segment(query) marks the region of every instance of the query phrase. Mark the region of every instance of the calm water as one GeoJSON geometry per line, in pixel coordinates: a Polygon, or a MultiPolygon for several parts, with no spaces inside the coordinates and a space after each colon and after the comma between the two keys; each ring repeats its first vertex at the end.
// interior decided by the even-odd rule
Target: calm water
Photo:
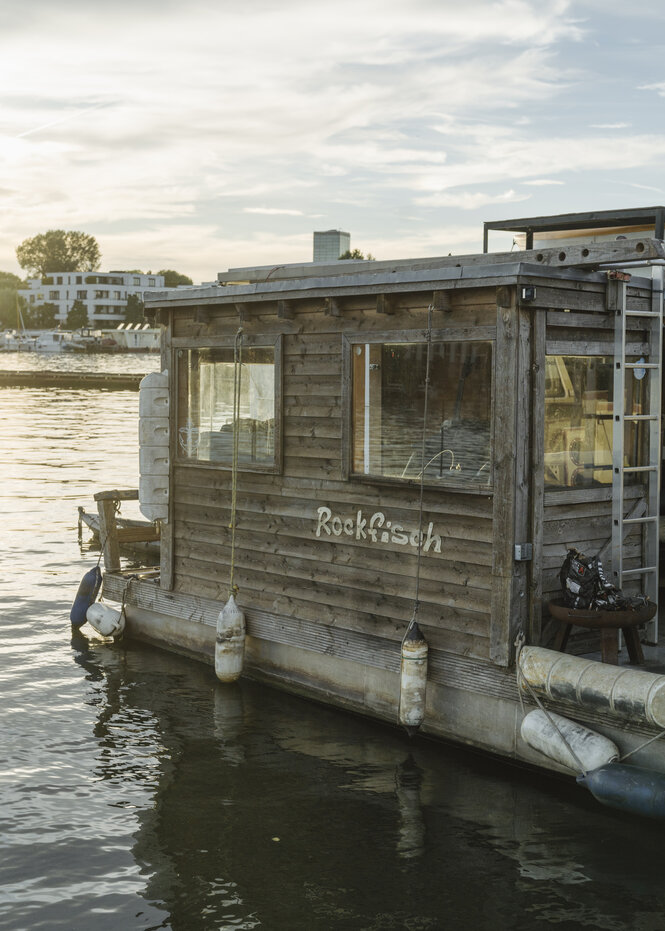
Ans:
{"type": "Polygon", "coordinates": [[[96,562],[96,554],[77,545],[76,505],[90,504],[93,492],[105,487],[136,486],[138,462],[136,443],[137,393],[17,388],[0,390],[2,455],[0,727],[2,852],[0,859],[0,927],[8,929],[253,929],[387,929],[628,929],[660,931],[665,927],[664,828],[604,810],[582,788],[541,777],[445,746],[439,746],[245,682],[231,689],[217,684],[210,667],[136,645],[114,644],[71,632],[67,615],[81,575],[96,562]]]}

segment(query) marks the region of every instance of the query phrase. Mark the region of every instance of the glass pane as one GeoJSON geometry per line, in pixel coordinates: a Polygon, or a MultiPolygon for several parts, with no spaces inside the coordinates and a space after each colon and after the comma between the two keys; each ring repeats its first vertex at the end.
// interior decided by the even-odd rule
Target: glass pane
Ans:
{"type": "MultiPolygon", "coordinates": [[[[612,484],[614,370],[612,357],[586,356],[548,356],[546,360],[545,411],[545,485],[551,487],[593,487],[612,484]]],[[[627,369],[625,373],[626,396],[624,402],[624,411],[627,416],[648,413],[647,394],[648,370],[627,369]]],[[[625,424],[624,447],[624,465],[644,465],[645,446],[643,422],[627,420],[625,424]]],[[[626,483],[639,480],[638,476],[626,476],[626,483]]]]}
{"type": "MultiPolygon", "coordinates": [[[[188,459],[231,464],[233,454],[234,414],[233,410],[235,366],[232,348],[188,350],[186,364],[180,366],[181,379],[179,405],[179,454],[188,459]]],[[[240,370],[240,396],[238,430],[238,459],[241,464],[273,465],[275,457],[275,382],[274,349],[262,348],[243,348],[240,370]]]]}
{"type": "MultiPolygon", "coordinates": [[[[423,470],[422,448],[427,346],[423,343],[384,343],[353,345],[353,404],[352,408],[353,470],[357,473],[418,480],[423,470]]],[[[424,472],[427,482],[488,484],[491,479],[490,425],[491,409],[492,349],[489,342],[453,342],[432,344],[425,438],[424,472]]]]}

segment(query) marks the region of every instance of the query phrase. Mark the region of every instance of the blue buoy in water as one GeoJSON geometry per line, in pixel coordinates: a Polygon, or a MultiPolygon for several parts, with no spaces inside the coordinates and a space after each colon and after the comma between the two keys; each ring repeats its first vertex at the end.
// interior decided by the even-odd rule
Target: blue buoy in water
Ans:
{"type": "Polygon", "coordinates": [[[86,614],[88,609],[96,600],[102,581],[102,575],[99,564],[86,573],[82,579],[70,613],[70,619],[72,626],[79,629],[86,621],[86,614]]]}
{"type": "Polygon", "coordinates": [[[616,763],[610,763],[577,777],[577,782],[587,787],[594,797],[601,803],[623,811],[651,818],[665,819],[665,775],[647,769],[616,763]]]}

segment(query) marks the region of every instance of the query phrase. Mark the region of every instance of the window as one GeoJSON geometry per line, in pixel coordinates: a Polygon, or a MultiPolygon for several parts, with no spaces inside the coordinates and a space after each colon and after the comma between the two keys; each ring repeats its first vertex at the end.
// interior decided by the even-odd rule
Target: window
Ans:
{"type": "Polygon", "coordinates": [[[155,278],[149,278],[149,286],[155,286],[155,278]]]}
{"type": "Polygon", "coordinates": [[[133,284],[135,285],[139,285],[141,284],[141,280],[140,277],[136,276],[134,276],[133,279],[133,284]]]}
{"type": "Polygon", "coordinates": [[[59,297],[59,291],[57,290],[50,290],[49,293],[49,299],[52,300],[57,300],[59,297]]]}
{"type": "Polygon", "coordinates": [[[352,394],[352,472],[357,475],[379,476],[408,480],[420,480],[422,473],[428,483],[487,487],[491,479],[492,342],[475,341],[432,342],[423,460],[423,426],[427,349],[426,342],[382,342],[351,344],[352,394]]]}
{"type": "Polygon", "coordinates": [[[79,300],[83,300],[87,299],[87,291],[85,290],[78,290],[76,294],[76,298],[79,300]]]}
{"type": "MultiPolygon", "coordinates": [[[[179,357],[178,454],[184,460],[217,463],[226,466],[232,465],[234,429],[234,378],[236,371],[233,347],[183,350],[179,357]]],[[[272,346],[243,346],[240,370],[240,411],[238,423],[238,462],[244,468],[275,469],[279,463],[279,418],[277,414],[277,381],[276,348],[272,346]]]]}
{"type": "MultiPolygon", "coordinates": [[[[613,358],[603,356],[567,356],[551,355],[546,357],[545,392],[545,485],[550,488],[597,487],[612,484],[613,418],[613,358]]],[[[629,416],[648,413],[646,369],[626,369],[625,382],[626,390],[625,411],[629,416]]],[[[645,434],[643,421],[626,421],[624,441],[625,465],[645,465],[645,434]]],[[[627,474],[625,484],[640,480],[637,474],[627,474]]]]}

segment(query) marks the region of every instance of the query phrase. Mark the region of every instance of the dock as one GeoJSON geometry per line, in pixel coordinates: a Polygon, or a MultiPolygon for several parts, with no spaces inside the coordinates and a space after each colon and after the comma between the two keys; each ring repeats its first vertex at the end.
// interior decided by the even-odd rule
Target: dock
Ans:
{"type": "Polygon", "coordinates": [[[145,373],[101,373],[40,370],[38,371],[0,371],[0,386],[29,387],[96,388],[114,390],[129,390],[138,391],[140,382],[145,373]]]}

